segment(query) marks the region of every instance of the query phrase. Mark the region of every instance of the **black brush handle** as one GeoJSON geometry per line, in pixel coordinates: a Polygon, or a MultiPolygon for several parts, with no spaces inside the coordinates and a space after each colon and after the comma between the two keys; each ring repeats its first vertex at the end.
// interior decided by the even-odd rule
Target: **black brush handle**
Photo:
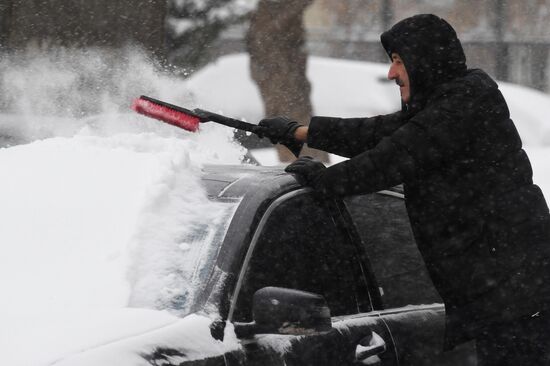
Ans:
{"type": "MultiPolygon", "coordinates": [[[[201,121],[210,121],[241,130],[251,132],[262,138],[267,137],[267,130],[265,127],[249,123],[200,109],[194,109],[193,112],[201,121]]],[[[287,142],[280,142],[285,146],[298,158],[304,144],[298,141],[289,141],[287,142]]]]}
{"type": "Polygon", "coordinates": [[[210,121],[214,122],[230,127],[254,133],[258,135],[259,137],[263,137],[265,132],[265,128],[261,126],[254,124],[249,123],[236,119],[235,119],[218,114],[208,111],[197,108],[193,110],[193,114],[200,118],[201,122],[204,121],[210,121]]]}

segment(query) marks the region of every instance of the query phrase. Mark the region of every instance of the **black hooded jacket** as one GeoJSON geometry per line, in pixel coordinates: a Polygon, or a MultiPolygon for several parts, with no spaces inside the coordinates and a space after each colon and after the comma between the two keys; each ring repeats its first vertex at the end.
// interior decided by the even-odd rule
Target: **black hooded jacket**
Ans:
{"type": "Polygon", "coordinates": [[[550,215],[541,190],[533,184],[531,166],[509,112],[507,105],[495,82],[482,70],[467,70],[463,49],[452,27],[442,19],[433,15],[418,15],[399,22],[380,37],[389,56],[394,52],[399,54],[408,73],[411,87],[411,100],[397,113],[369,118],[350,118],[312,117],[308,133],[309,146],[351,158],[328,168],[317,183],[317,188],[328,194],[343,195],[373,192],[403,183],[408,213],[416,240],[432,279],[445,303],[448,317],[447,346],[473,337],[482,326],[533,314],[550,307],[550,215]]]}

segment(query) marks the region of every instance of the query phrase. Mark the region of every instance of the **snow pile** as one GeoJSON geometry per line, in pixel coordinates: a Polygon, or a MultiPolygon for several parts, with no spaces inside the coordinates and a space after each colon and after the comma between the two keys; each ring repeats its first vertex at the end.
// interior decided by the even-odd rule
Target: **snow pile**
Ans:
{"type": "MultiPolygon", "coordinates": [[[[194,232],[199,225],[215,226],[228,214],[225,205],[209,201],[200,182],[200,162],[224,161],[211,158],[198,141],[163,138],[148,134],[135,135],[118,135],[108,138],[78,136],[72,139],[56,138],[0,150],[0,168],[3,178],[0,184],[0,220],[4,242],[0,256],[0,287],[10,295],[2,304],[2,309],[20,310],[27,306],[31,309],[36,306],[34,298],[40,299],[40,308],[57,309],[70,306],[98,308],[127,305],[130,290],[126,278],[128,269],[135,286],[147,276],[165,276],[164,272],[172,274],[176,261],[180,267],[192,246],[185,236],[194,232]],[[147,256],[147,268],[140,266],[140,256],[147,256]],[[129,259],[130,249],[137,254],[129,259]],[[17,273],[17,282],[10,278],[17,273]]],[[[157,281],[148,290],[149,296],[168,286],[157,281]]],[[[235,155],[224,162],[239,163],[239,156],[231,149],[227,149],[235,155]]]]}
{"type": "MultiPolygon", "coordinates": [[[[3,239],[0,248],[0,289],[2,296],[0,307],[0,347],[7,363],[15,365],[33,365],[48,364],[60,356],[148,331],[179,320],[166,312],[130,310],[129,305],[170,311],[179,315],[185,314],[188,302],[192,300],[194,284],[204,278],[195,271],[212,257],[236,205],[209,201],[200,182],[200,168],[205,163],[239,164],[244,150],[231,141],[232,130],[219,126],[206,124],[200,134],[189,134],[187,138],[163,137],[153,133],[118,134],[108,137],[85,135],[88,129],[73,138],[53,138],[0,150],[0,229],[3,239]],[[31,346],[32,360],[22,358],[31,346]],[[202,230],[205,236],[193,235],[202,230]]],[[[185,323],[174,326],[181,331],[185,323]]]]}

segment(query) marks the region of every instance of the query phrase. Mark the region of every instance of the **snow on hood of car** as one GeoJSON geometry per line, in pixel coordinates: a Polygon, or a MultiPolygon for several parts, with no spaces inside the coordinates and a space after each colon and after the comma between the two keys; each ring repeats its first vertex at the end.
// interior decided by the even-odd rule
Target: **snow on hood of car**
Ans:
{"type": "MultiPolygon", "coordinates": [[[[0,230],[2,237],[0,248],[0,288],[2,295],[0,306],[0,349],[5,363],[12,365],[47,365],[70,354],[105,344],[111,349],[127,338],[132,346],[144,350],[159,343],[171,345],[168,334],[179,334],[174,341],[185,345],[184,329],[195,329],[188,338],[200,340],[210,320],[196,317],[181,319],[174,315],[186,315],[184,296],[192,296],[190,276],[197,276],[197,261],[202,263],[217,252],[208,243],[223,239],[224,230],[237,204],[210,201],[200,180],[202,165],[206,163],[239,163],[243,150],[231,141],[232,130],[213,125],[204,127],[201,133],[187,137],[162,137],[154,133],[121,133],[110,136],[91,135],[87,130],[72,138],[52,138],[14,147],[0,149],[0,230]],[[204,235],[197,238],[190,234],[199,229],[204,235]],[[156,341],[155,334],[163,336],[156,341]]],[[[206,348],[217,352],[214,344],[206,348]]]]}
{"type": "Polygon", "coordinates": [[[162,356],[160,361],[178,364],[187,361],[197,360],[219,356],[236,350],[240,347],[232,326],[229,324],[226,328],[223,341],[215,340],[211,335],[209,326],[212,320],[207,317],[193,314],[183,318],[178,318],[171,323],[148,331],[118,340],[104,343],[69,355],[53,363],[52,366],[87,366],[106,365],[114,363],[118,366],[126,366],[151,365],[148,359],[154,358],[155,352],[159,350],[171,350],[162,356]]]}
{"type": "Polygon", "coordinates": [[[212,319],[194,314],[180,319],[166,312],[127,308],[105,311],[93,311],[89,317],[83,318],[80,313],[60,313],[46,317],[41,314],[32,314],[19,320],[28,323],[35,330],[32,338],[27,334],[12,334],[4,339],[2,348],[3,358],[9,360],[11,365],[49,365],[64,366],[111,365],[124,366],[151,365],[147,360],[159,349],[170,349],[176,364],[185,361],[219,356],[237,349],[238,343],[230,324],[227,328],[223,343],[211,337],[209,326],[212,319]]]}

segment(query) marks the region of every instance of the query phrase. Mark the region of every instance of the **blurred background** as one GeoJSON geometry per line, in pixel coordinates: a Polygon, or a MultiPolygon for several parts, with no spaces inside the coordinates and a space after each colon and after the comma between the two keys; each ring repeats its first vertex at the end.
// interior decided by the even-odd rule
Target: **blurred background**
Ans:
{"type": "MultiPolygon", "coordinates": [[[[546,93],[550,92],[549,50],[550,46],[550,0],[300,0],[0,0],[0,114],[0,133],[4,145],[23,140],[15,131],[13,116],[31,115],[82,118],[101,112],[123,110],[132,94],[153,93],[176,102],[191,100],[185,91],[173,94],[175,82],[189,79],[224,56],[246,53],[250,78],[256,85],[262,104],[262,113],[237,116],[252,119],[267,115],[287,115],[304,122],[315,112],[311,99],[311,83],[307,74],[308,57],[319,57],[374,62],[388,62],[379,41],[379,35],[397,21],[418,13],[434,13],[448,20],[455,28],[464,45],[470,67],[481,67],[498,80],[517,84],[546,93]],[[170,79],[172,84],[161,89],[147,78],[149,72],[170,79]],[[137,68],[135,62],[150,65],[151,69],[137,68]]],[[[247,147],[261,147],[267,144],[251,136],[236,135],[247,147]]],[[[284,151],[279,151],[281,160],[290,159],[284,151]]],[[[233,92],[241,92],[237,80],[233,92]]],[[[26,126],[40,135],[28,122],[26,126]]]]}

